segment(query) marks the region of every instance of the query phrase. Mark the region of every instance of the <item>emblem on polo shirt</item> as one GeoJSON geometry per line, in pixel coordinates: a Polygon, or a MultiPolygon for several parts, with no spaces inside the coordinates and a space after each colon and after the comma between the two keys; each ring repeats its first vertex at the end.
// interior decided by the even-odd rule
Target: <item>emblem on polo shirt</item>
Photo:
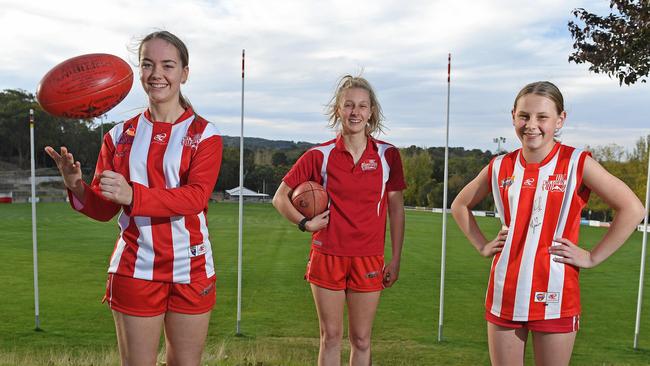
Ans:
{"type": "Polygon", "coordinates": [[[542,189],[546,191],[553,192],[565,192],[567,183],[567,178],[566,174],[555,174],[549,176],[543,183],[542,189]]]}
{"type": "Polygon", "coordinates": [[[377,163],[375,159],[369,159],[361,163],[361,167],[362,171],[366,171],[375,170],[377,169],[377,163]]]}
{"type": "Polygon", "coordinates": [[[206,253],[207,251],[205,244],[201,244],[193,246],[189,247],[190,257],[194,257],[202,255],[206,253]]]}

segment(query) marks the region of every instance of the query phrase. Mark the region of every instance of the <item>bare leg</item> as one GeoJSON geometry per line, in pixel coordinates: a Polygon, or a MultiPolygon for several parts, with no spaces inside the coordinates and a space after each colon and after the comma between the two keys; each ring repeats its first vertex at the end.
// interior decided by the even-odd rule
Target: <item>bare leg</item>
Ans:
{"type": "Polygon", "coordinates": [[[370,292],[360,292],[348,291],[347,297],[349,324],[349,337],[351,346],[350,363],[351,366],[371,366],[371,334],[373,323],[380,297],[382,291],[370,292]]]}
{"type": "Polygon", "coordinates": [[[569,364],[571,357],[577,331],[568,333],[555,333],[533,332],[533,341],[535,360],[536,366],[560,366],[569,364]]]}
{"type": "Polygon", "coordinates": [[[319,319],[320,333],[320,345],[318,361],[318,366],[340,366],[341,341],[343,332],[343,308],[345,301],[345,292],[330,290],[311,284],[311,288],[316,306],[319,319]]]}
{"type": "Polygon", "coordinates": [[[201,314],[184,314],[168,311],[165,316],[166,354],[166,361],[168,366],[173,366],[200,365],[201,358],[207,334],[211,311],[201,314]]]}
{"type": "Polygon", "coordinates": [[[515,329],[503,327],[489,322],[487,322],[487,327],[489,350],[491,362],[493,366],[502,365],[524,365],[525,347],[528,335],[528,330],[524,328],[515,329]]]}
{"type": "Polygon", "coordinates": [[[156,364],[157,355],[164,315],[149,317],[139,317],[129,315],[113,310],[113,315],[116,328],[117,337],[121,360],[122,365],[131,365],[144,366],[148,365],[155,366],[156,364]]]}

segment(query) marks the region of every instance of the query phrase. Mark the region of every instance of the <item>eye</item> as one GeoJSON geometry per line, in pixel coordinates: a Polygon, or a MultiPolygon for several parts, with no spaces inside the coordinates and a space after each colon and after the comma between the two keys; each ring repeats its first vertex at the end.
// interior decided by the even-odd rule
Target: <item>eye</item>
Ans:
{"type": "Polygon", "coordinates": [[[142,63],[140,67],[143,69],[150,69],[152,66],[152,64],[147,62],[143,62],[145,63],[142,63]]]}

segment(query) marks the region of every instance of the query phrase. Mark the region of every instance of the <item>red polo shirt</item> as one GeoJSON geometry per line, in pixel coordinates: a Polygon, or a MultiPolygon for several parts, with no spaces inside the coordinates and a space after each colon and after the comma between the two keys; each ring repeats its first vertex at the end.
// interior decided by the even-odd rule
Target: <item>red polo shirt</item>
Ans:
{"type": "Polygon", "coordinates": [[[330,215],[328,227],[312,234],[312,248],[326,254],[341,256],[366,256],[383,255],[386,229],[387,199],[387,192],[406,189],[399,150],[393,145],[369,137],[366,148],[355,166],[352,156],[345,148],[341,135],[334,139],[317,146],[304,153],[282,180],[293,189],[303,182],[311,180],[324,186],[330,198],[330,215]]]}

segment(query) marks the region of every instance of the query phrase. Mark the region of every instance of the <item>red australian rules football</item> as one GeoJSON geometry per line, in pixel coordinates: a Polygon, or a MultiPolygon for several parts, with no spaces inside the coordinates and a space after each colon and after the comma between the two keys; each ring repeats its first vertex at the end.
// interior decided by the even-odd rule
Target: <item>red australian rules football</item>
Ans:
{"type": "Polygon", "coordinates": [[[52,115],[60,117],[85,119],[99,116],[110,110],[126,97],[130,90],[133,83],[133,72],[129,64],[117,56],[107,54],[98,53],[82,55],[66,60],[52,68],[41,80],[37,88],[36,95],[38,102],[45,111],[52,115]]]}
{"type": "Polygon", "coordinates": [[[326,210],[327,208],[329,198],[327,193],[323,186],[313,181],[306,181],[297,186],[295,190],[293,190],[291,200],[294,207],[306,217],[310,219],[326,210]]]}

